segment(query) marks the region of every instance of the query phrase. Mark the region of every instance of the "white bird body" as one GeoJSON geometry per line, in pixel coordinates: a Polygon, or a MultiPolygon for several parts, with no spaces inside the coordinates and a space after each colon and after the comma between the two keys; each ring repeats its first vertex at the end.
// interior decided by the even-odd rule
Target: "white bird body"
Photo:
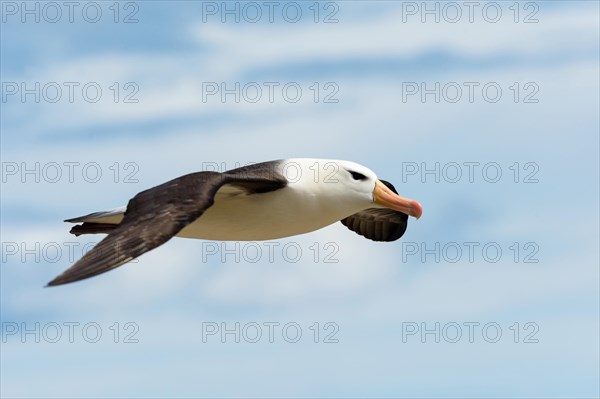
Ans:
{"type": "MultiPolygon", "coordinates": [[[[364,167],[353,162],[300,158],[286,160],[284,163],[274,166],[274,171],[289,178],[287,186],[277,191],[249,195],[243,190],[227,185],[222,186],[215,195],[215,203],[205,211],[203,215],[176,234],[177,237],[213,240],[254,241],[277,239],[306,233],[317,230],[362,210],[368,205],[375,208],[380,206],[372,203],[372,197],[348,195],[347,176],[338,176],[341,164],[374,179],[376,174],[364,167]]],[[[88,222],[119,224],[122,220],[126,207],[121,207],[107,212],[104,216],[96,214],[93,218],[81,220],[88,222]]],[[[369,188],[368,193],[374,190],[374,186],[369,188]]]]}

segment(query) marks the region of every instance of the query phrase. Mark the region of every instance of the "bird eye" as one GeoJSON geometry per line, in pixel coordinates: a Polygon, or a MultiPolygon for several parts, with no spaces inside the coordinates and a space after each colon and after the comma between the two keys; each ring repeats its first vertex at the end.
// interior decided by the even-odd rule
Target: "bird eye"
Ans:
{"type": "Polygon", "coordinates": [[[358,172],[350,171],[349,172],[355,180],[366,180],[367,178],[366,176],[358,172]]]}

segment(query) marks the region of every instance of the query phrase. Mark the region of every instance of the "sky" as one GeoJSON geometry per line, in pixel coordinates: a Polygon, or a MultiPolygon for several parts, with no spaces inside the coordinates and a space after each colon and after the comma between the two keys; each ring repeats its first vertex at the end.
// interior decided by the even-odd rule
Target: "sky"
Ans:
{"type": "Polygon", "coordinates": [[[599,179],[599,4],[592,1],[512,2],[397,2],[391,1],[275,2],[128,1],[118,2],[1,2],[0,34],[1,231],[0,308],[1,312],[0,395],[7,398],[52,397],[594,397],[600,396],[599,179]],[[102,236],[72,236],[64,219],[124,205],[138,192],[181,175],[200,170],[222,171],[251,163],[293,157],[347,159],[364,165],[424,206],[422,219],[410,219],[406,234],[398,241],[383,244],[366,240],[337,223],[313,233],[265,242],[214,242],[178,238],[109,273],[69,285],[44,289],[45,284],[83,256],[102,236]]]}

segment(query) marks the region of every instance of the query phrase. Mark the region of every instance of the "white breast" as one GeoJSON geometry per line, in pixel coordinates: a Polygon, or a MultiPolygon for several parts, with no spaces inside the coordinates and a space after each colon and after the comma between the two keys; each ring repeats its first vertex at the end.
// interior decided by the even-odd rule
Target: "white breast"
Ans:
{"type": "Polygon", "coordinates": [[[214,205],[209,208],[201,217],[178,233],[178,237],[197,238],[215,240],[233,240],[248,241],[276,239],[306,233],[319,229],[335,222],[355,212],[355,209],[345,209],[332,201],[317,195],[312,195],[293,183],[284,188],[269,193],[248,195],[239,193],[231,195],[231,191],[227,189],[217,194],[214,205]]]}

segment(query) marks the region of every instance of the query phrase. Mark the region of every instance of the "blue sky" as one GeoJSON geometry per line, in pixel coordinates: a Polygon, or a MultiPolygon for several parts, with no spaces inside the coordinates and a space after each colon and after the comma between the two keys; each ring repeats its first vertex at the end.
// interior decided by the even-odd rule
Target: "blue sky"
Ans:
{"type": "Polygon", "coordinates": [[[224,14],[222,2],[120,2],[117,15],[113,2],[77,3],[71,23],[67,7],[58,3],[60,18],[47,3],[27,3],[34,14],[25,13],[20,2],[2,2],[1,45],[2,266],[1,271],[1,393],[3,397],[333,397],[597,397],[599,393],[599,52],[598,4],[594,2],[481,2],[470,19],[466,3],[426,3],[435,13],[427,14],[422,2],[276,2],[272,23],[264,3],[226,3],[241,14],[224,14]],[[421,201],[425,216],[411,221],[402,240],[383,244],[362,239],[338,223],[314,233],[267,243],[221,243],[176,239],[121,268],[81,283],[52,288],[42,288],[100,238],[71,236],[63,219],[123,205],[137,192],[187,172],[290,157],[348,159],[366,165],[408,197],[421,201]],[[240,95],[206,92],[222,85],[240,95]],[[254,24],[250,7],[258,7],[263,16],[254,24]],[[262,335],[254,344],[256,325],[262,335]],[[239,327],[239,334],[220,334],[239,327]]]}

